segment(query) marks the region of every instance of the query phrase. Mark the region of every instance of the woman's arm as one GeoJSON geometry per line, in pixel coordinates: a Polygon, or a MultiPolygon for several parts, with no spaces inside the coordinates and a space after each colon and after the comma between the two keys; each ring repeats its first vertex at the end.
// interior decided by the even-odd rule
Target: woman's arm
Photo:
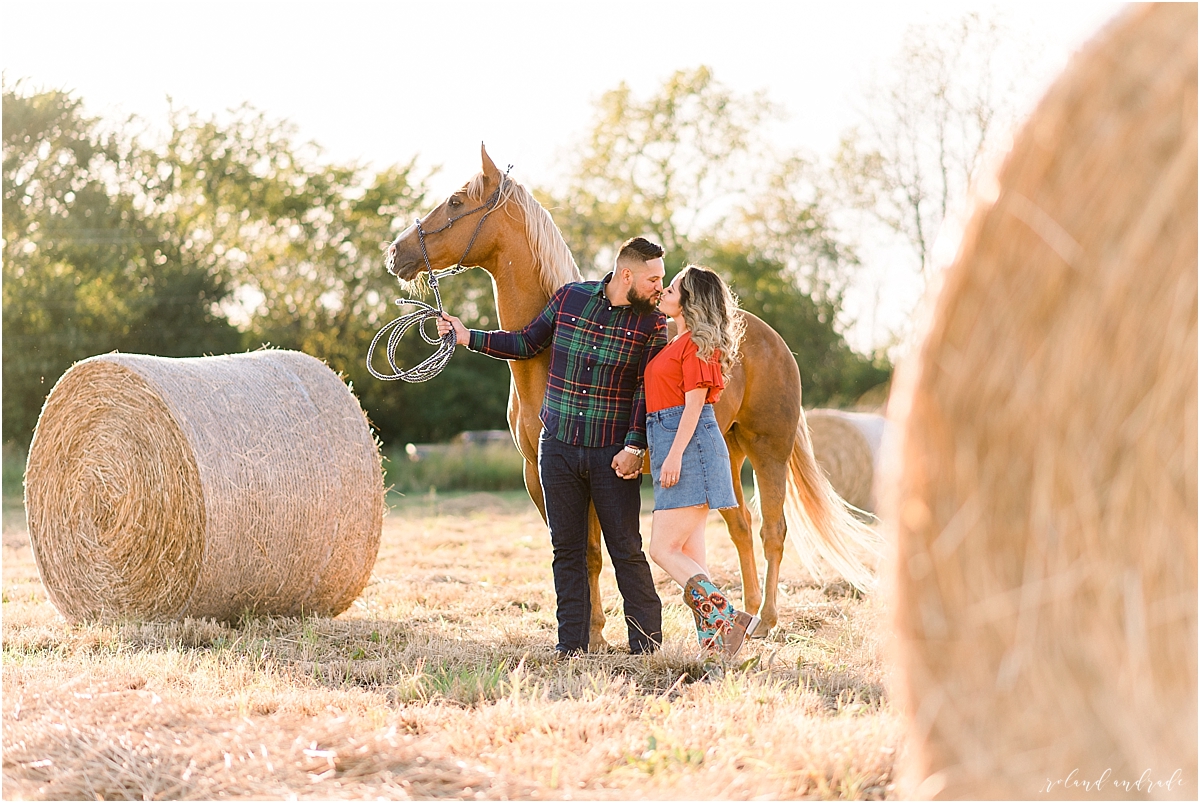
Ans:
{"type": "Polygon", "coordinates": [[[683,454],[694,433],[705,402],[708,388],[700,387],[686,392],[684,410],[669,453],[660,470],[660,484],[664,487],[671,487],[679,481],[683,454]]]}

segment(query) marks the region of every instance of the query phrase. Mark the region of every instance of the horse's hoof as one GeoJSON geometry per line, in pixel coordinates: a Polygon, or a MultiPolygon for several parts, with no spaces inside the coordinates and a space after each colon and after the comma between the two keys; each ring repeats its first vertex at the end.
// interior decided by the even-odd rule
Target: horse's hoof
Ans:
{"type": "Polygon", "coordinates": [[[763,639],[767,638],[772,628],[772,625],[768,625],[766,621],[761,621],[760,621],[753,631],[748,634],[749,638],[756,639],[763,639]]]}

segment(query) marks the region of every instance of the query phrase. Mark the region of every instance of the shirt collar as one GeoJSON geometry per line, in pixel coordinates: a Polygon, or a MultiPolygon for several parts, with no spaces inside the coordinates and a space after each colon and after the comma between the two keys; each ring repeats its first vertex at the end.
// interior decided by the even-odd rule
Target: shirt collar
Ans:
{"type": "Polygon", "coordinates": [[[605,290],[615,274],[615,271],[610,271],[603,277],[597,285],[596,294],[609,306],[614,310],[623,309],[627,309],[631,310],[631,306],[627,303],[623,305],[612,304],[608,299],[605,290]]]}

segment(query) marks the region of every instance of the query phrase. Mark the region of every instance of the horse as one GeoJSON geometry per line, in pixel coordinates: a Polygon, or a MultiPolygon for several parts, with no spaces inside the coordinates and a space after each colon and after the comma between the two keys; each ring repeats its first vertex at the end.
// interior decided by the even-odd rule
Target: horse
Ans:
{"type": "MultiPolygon", "coordinates": [[[[822,560],[862,591],[874,587],[872,564],[878,560],[880,537],[851,514],[815,461],[801,402],[800,371],[784,340],[762,320],[743,310],[746,327],[740,358],[714,411],[727,445],[738,508],[720,511],[739,556],[744,609],[758,612],[761,621],[753,636],[764,637],[778,623],[777,588],[786,535],[792,532],[800,559],[815,579],[827,575],[822,560]],[[741,467],[748,458],[755,472],[766,574],[760,586],[752,541],[751,519],[741,480],[741,467]]],[[[386,268],[404,284],[415,281],[423,271],[459,266],[481,267],[491,275],[500,328],[519,331],[541,312],[559,286],[583,279],[571,252],[549,214],[525,187],[499,170],[481,146],[482,171],[395,239],[386,250],[386,268]],[[477,213],[481,216],[456,227],[453,222],[477,213]]],[[[538,415],[548,381],[549,349],[529,360],[510,361],[511,376],[507,418],[513,440],[524,461],[524,481],[529,494],[545,521],[546,511],[537,468],[537,444],[542,425],[538,415]]],[[[591,606],[590,641],[597,649],[606,644],[602,634],[605,621],[598,582],[602,563],[599,523],[593,508],[590,512],[587,560],[591,606]]]]}

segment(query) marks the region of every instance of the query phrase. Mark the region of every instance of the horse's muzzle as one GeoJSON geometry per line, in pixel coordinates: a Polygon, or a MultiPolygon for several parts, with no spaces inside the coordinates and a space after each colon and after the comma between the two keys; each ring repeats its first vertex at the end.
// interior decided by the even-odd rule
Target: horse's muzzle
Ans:
{"type": "Polygon", "coordinates": [[[394,276],[407,281],[412,279],[418,271],[419,264],[417,259],[404,253],[404,248],[397,248],[398,243],[393,243],[386,250],[385,265],[388,272],[394,276]]]}

